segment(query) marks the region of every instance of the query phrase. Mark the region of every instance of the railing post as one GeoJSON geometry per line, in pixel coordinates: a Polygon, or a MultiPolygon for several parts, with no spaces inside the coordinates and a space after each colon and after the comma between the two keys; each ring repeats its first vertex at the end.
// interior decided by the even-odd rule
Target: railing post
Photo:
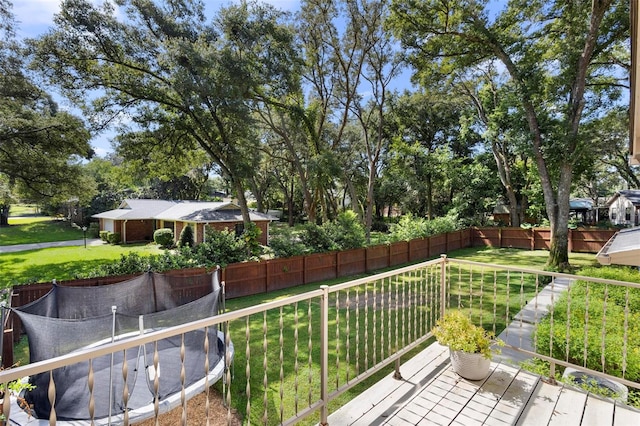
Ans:
{"type": "Polygon", "coordinates": [[[321,298],[320,309],[320,335],[321,339],[320,344],[320,396],[322,401],[322,405],[320,411],[320,425],[324,426],[328,425],[328,355],[329,348],[328,339],[328,328],[329,286],[323,284],[320,288],[323,290],[323,294],[321,298]]]}
{"type": "Polygon", "coordinates": [[[440,284],[441,288],[440,289],[440,318],[444,317],[445,312],[446,302],[446,276],[447,254],[441,254],[441,275],[440,284]]]}

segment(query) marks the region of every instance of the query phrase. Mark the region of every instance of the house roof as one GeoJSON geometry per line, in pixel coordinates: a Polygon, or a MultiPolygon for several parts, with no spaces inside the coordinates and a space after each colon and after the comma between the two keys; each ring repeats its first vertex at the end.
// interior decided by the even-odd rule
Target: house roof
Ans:
{"type": "Polygon", "coordinates": [[[614,234],[596,255],[596,258],[600,264],[605,265],[615,264],[619,265],[640,266],[640,227],[636,227],[621,230],[614,234]]]}
{"type": "MultiPolygon", "coordinates": [[[[153,219],[170,221],[201,222],[238,222],[243,221],[240,207],[234,203],[222,202],[177,201],[142,199],[126,199],[120,204],[119,208],[94,215],[91,217],[115,220],[138,220],[153,219]]],[[[257,212],[250,212],[250,220],[255,221],[269,221],[275,219],[267,215],[257,212]]]]}
{"type": "Polygon", "coordinates": [[[634,206],[640,206],[640,190],[620,190],[611,198],[607,204],[607,206],[611,206],[612,203],[618,198],[622,196],[629,200],[634,206]]]}
{"type": "Polygon", "coordinates": [[[570,200],[570,210],[589,210],[593,209],[593,200],[586,198],[576,198],[570,200]]]}
{"type": "MultiPolygon", "coordinates": [[[[158,214],[154,219],[173,221],[196,222],[240,222],[243,220],[240,208],[238,205],[228,202],[181,202],[158,214]]],[[[269,215],[253,211],[249,213],[251,221],[267,221],[274,220],[269,215]]]]}

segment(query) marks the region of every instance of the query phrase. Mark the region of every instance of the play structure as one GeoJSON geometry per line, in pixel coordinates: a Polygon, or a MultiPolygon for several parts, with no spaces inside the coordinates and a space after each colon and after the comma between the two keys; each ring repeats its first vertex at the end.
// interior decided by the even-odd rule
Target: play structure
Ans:
{"type": "MultiPolygon", "coordinates": [[[[88,361],[53,370],[55,389],[55,411],[59,424],[77,425],[86,424],[119,424],[126,409],[131,422],[154,416],[154,402],[157,398],[161,413],[179,405],[183,388],[187,398],[194,396],[221,378],[225,370],[225,337],[223,331],[215,327],[209,327],[138,346],[127,351],[98,357],[88,361]],[[206,364],[211,368],[205,373],[206,364]]],[[[130,280],[111,285],[88,287],[75,287],[55,285],[51,291],[40,299],[14,310],[20,319],[28,337],[31,363],[110,343],[217,315],[224,305],[224,296],[219,281],[217,270],[203,278],[205,285],[194,291],[185,291],[185,284],[196,278],[168,276],[149,272],[130,280]]],[[[48,424],[51,408],[48,395],[50,374],[44,373],[27,379],[36,387],[22,395],[32,408],[28,414],[17,407],[11,409],[11,424],[48,424]]]]}

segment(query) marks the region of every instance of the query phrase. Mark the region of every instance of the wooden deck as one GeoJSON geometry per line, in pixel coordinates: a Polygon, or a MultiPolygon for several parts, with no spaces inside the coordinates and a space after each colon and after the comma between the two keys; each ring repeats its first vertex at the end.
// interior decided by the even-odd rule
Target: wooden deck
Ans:
{"type": "Polygon", "coordinates": [[[330,426],[363,425],[392,425],[396,426],[417,425],[458,425],[462,426],[479,425],[558,425],[631,426],[640,425],[640,411],[562,384],[554,385],[547,383],[540,377],[505,363],[492,363],[492,371],[489,377],[482,381],[470,381],[461,378],[452,371],[448,358],[448,349],[435,343],[415,357],[403,363],[401,369],[402,381],[387,377],[331,415],[328,420],[330,426]]]}

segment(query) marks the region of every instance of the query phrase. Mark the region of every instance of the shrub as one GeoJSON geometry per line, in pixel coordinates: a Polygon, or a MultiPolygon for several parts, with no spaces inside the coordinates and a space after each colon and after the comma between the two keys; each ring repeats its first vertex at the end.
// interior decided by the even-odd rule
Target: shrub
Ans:
{"type": "Polygon", "coordinates": [[[335,250],[338,248],[325,228],[317,225],[314,223],[307,223],[305,226],[301,236],[302,243],[309,248],[311,252],[323,252],[335,250]]]}
{"type": "Polygon", "coordinates": [[[182,229],[179,239],[179,247],[193,247],[194,245],[194,234],[193,229],[189,224],[182,229]]]}
{"type": "Polygon", "coordinates": [[[236,238],[235,233],[226,229],[222,231],[218,231],[207,227],[205,241],[188,252],[198,263],[209,266],[220,265],[222,268],[228,264],[247,260],[247,249],[244,239],[240,238],[236,238]]]}
{"type": "Polygon", "coordinates": [[[256,256],[260,255],[262,251],[262,247],[259,241],[259,238],[263,231],[254,223],[249,223],[244,229],[241,235],[247,250],[248,257],[256,256]]]}
{"type": "Polygon", "coordinates": [[[299,236],[295,235],[291,229],[288,227],[281,230],[279,234],[271,236],[269,242],[269,246],[276,257],[289,257],[302,255],[308,252],[309,250],[301,240],[299,236]]]}
{"type": "Polygon", "coordinates": [[[121,240],[121,236],[120,233],[109,232],[107,235],[107,242],[110,244],[119,244],[121,240]]]}
{"type": "Polygon", "coordinates": [[[427,227],[427,218],[415,217],[410,213],[403,216],[397,224],[391,225],[391,241],[407,241],[428,236],[427,227]]]}
{"type": "Polygon", "coordinates": [[[164,248],[171,248],[174,244],[174,234],[172,229],[166,228],[162,228],[154,231],[154,242],[164,248]]]}
{"type": "Polygon", "coordinates": [[[107,242],[108,242],[108,235],[110,231],[100,231],[99,233],[99,237],[102,241],[107,242]]]}
{"type": "Polygon", "coordinates": [[[329,222],[324,225],[328,235],[333,241],[338,250],[345,250],[363,247],[366,240],[365,231],[356,213],[351,210],[347,210],[339,214],[335,221],[329,222]]]}

